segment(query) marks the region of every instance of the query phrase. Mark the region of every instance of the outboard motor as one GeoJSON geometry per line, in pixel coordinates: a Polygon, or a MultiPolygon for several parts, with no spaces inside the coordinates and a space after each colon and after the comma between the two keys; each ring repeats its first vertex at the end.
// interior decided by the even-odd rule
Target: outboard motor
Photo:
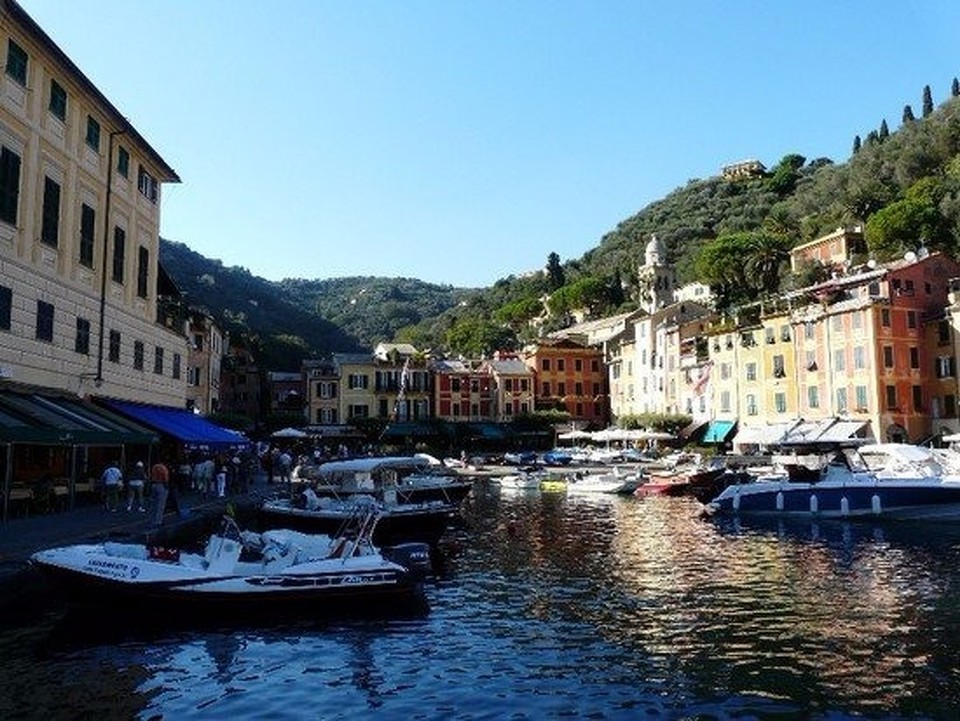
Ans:
{"type": "Polygon", "coordinates": [[[382,548],[381,553],[385,558],[406,568],[418,579],[428,576],[432,571],[431,550],[429,544],[420,542],[407,542],[400,544],[382,548]]]}

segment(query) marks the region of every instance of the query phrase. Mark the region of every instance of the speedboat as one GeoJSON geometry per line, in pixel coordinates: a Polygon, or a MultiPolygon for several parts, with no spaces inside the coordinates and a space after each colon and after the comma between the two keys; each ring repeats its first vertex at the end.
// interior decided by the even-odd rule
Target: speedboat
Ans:
{"type": "Polygon", "coordinates": [[[451,469],[431,463],[429,457],[421,454],[413,456],[366,457],[333,461],[315,465],[298,467],[295,472],[295,481],[310,485],[318,495],[335,497],[343,499],[352,494],[364,494],[382,498],[384,494],[394,492],[400,502],[411,503],[437,500],[455,504],[463,502],[472,489],[472,481],[462,478],[451,469]]]}
{"type": "Polygon", "coordinates": [[[955,455],[909,444],[887,443],[872,443],[855,446],[796,446],[773,457],[778,470],[753,481],[730,485],[706,505],[708,512],[726,514],[763,514],[831,518],[879,518],[909,520],[943,520],[960,521],[960,463],[955,455]]]}
{"type": "Polygon", "coordinates": [[[573,477],[567,482],[566,489],[568,493],[598,493],[619,494],[624,492],[630,481],[629,477],[616,472],[611,473],[592,473],[573,477]]]}
{"type": "Polygon", "coordinates": [[[517,469],[517,473],[509,474],[491,480],[496,483],[503,489],[518,490],[526,490],[539,489],[542,481],[548,477],[546,470],[536,467],[522,467],[517,469]]]}
{"type": "Polygon", "coordinates": [[[39,551],[31,556],[31,565],[53,580],[68,599],[81,605],[119,602],[125,607],[157,606],[169,612],[174,606],[200,613],[209,612],[218,617],[232,613],[300,608],[317,610],[328,607],[356,608],[374,605],[383,609],[422,598],[421,575],[429,565],[429,547],[420,543],[397,548],[393,561],[370,541],[378,518],[374,512],[357,517],[355,525],[339,536],[307,535],[284,528],[260,533],[241,531],[233,519],[225,516],[221,530],[210,535],[202,552],[109,541],[60,547],[39,551]]]}
{"type": "Polygon", "coordinates": [[[372,539],[374,544],[378,546],[414,541],[435,545],[446,530],[459,515],[459,505],[437,500],[411,503],[399,503],[395,495],[387,493],[382,500],[366,494],[351,494],[342,499],[317,495],[312,488],[307,488],[295,498],[278,497],[265,500],[259,508],[264,523],[312,533],[335,534],[359,512],[373,508],[380,515],[372,539]]]}

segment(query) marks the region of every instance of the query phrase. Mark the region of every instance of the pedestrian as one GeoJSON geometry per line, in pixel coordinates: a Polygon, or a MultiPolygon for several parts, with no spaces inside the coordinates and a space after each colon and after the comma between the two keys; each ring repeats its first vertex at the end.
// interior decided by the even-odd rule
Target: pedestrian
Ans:
{"type": "Polygon", "coordinates": [[[159,460],[152,466],[150,475],[152,495],[154,505],[153,514],[153,525],[158,527],[162,525],[169,489],[169,471],[166,465],[159,460]]]}
{"type": "Polygon", "coordinates": [[[201,465],[202,469],[201,473],[203,493],[211,495],[215,494],[215,473],[216,467],[213,457],[209,456],[204,459],[201,465]]]}
{"type": "Polygon", "coordinates": [[[226,492],[227,472],[227,466],[222,466],[216,476],[216,489],[218,497],[224,497],[226,492]]]}
{"type": "Polygon", "coordinates": [[[185,456],[178,468],[176,485],[179,493],[186,493],[190,490],[191,480],[193,470],[189,461],[185,456]]]}
{"type": "Polygon", "coordinates": [[[111,512],[115,512],[118,510],[119,498],[119,494],[122,483],[123,477],[118,464],[112,461],[104,471],[101,477],[104,494],[105,509],[111,512]]]}
{"type": "Polygon", "coordinates": [[[291,474],[292,458],[288,452],[285,450],[278,456],[277,460],[279,469],[280,482],[284,484],[289,492],[291,489],[291,474]]]}
{"type": "Polygon", "coordinates": [[[129,512],[132,511],[135,500],[140,512],[145,512],[144,503],[144,487],[146,476],[143,461],[137,461],[133,469],[130,474],[127,484],[128,488],[128,502],[126,510],[129,512]]]}

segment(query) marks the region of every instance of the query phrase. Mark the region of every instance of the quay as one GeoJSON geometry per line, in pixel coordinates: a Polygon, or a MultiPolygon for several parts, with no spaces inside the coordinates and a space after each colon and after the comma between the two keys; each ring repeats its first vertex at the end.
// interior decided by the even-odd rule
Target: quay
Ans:
{"type": "Polygon", "coordinates": [[[266,475],[255,476],[248,491],[221,497],[205,495],[193,490],[180,494],[178,511],[169,498],[162,525],[154,526],[151,512],[129,512],[122,508],[115,512],[109,512],[99,503],[87,504],[63,511],[13,518],[0,525],[0,611],[31,603],[43,590],[40,580],[30,567],[29,558],[34,552],[47,548],[110,539],[133,543],[179,546],[186,544],[215,529],[229,506],[239,520],[252,518],[263,499],[282,491],[282,484],[268,483],[266,475]]]}

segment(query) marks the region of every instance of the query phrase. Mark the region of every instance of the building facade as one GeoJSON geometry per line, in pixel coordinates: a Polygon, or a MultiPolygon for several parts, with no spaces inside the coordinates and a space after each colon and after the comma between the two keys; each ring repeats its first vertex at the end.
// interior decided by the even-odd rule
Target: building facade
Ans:
{"type": "Polygon", "coordinates": [[[188,351],[186,377],[186,407],[206,415],[218,412],[220,407],[221,364],[225,348],[225,338],[222,331],[209,314],[194,309],[189,315],[187,332],[188,340],[188,351]]]}
{"type": "Polygon", "coordinates": [[[86,395],[96,394],[182,408],[185,404],[187,344],[182,319],[165,311],[158,257],[162,184],[180,182],[177,174],[51,39],[14,1],[0,1],[0,46],[7,57],[0,85],[0,375],[4,380],[86,395]]]}
{"type": "Polygon", "coordinates": [[[571,423],[580,428],[589,427],[605,428],[609,420],[609,407],[607,370],[601,350],[569,337],[544,339],[524,350],[523,359],[534,374],[536,410],[562,410],[569,415],[571,423]]]}
{"type": "Polygon", "coordinates": [[[430,367],[433,377],[434,399],[434,414],[439,419],[452,422],[489,422],[495,419],[494,413],[496,396],[495,379],[489,366],[480,361],[470,361],[442,359],[431,361],[430,367]]]}

